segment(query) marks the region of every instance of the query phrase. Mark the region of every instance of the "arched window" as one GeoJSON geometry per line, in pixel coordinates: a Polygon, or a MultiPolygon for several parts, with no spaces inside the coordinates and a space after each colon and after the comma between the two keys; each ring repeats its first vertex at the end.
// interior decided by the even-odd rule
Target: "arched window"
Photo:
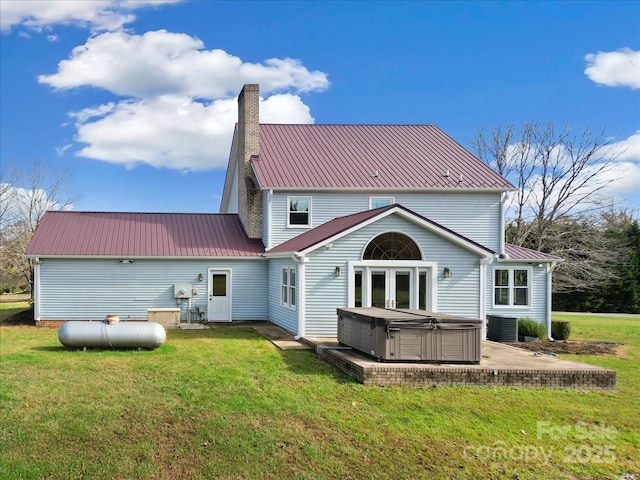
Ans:
{"type": "Polygon", "coordinates": [[[380,235],[373,239],[367,246],[363,255],[363,260],[422,260],[420,250],[414,241],[406,235],[398,232],[388,232],[380,235]]]}

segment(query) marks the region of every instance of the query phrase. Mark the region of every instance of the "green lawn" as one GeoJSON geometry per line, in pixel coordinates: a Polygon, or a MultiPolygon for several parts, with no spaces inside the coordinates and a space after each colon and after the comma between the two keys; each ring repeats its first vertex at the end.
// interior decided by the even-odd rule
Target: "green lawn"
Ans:
{"type": "Polygon", "coordinates": [[[435,388],[367,387],[355,383],[305,351],[280,351],[250,328],[230,327],[202,330],[169,330],[166,344],[154,351],[69,351],[59,344],[56,331],[24,326],[0,326],[0,479],[288,479],[362,479],[483,478],[538,479],[615,478],[640,472],[640,412],[637,405],[640,388],[640,319],[572,317],[572,337],[625,342],[623,356],[579,357],[584,361],[618,370],[618,389],[605,392],[532,389],[455,387],[435,388]]]}

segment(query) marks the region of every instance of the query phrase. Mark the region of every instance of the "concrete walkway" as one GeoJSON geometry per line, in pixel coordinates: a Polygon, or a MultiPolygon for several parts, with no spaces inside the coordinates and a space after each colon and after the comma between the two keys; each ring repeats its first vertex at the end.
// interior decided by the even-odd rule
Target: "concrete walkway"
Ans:
{"type": "Polygon", "coordinates": [[[313,346],[303,341],[295,339],[293,335],[276,325],[269,323],[260,323],[253,326],[253,328],[280,349],[283,350],[309,350],[313,349],[313,346]]]}

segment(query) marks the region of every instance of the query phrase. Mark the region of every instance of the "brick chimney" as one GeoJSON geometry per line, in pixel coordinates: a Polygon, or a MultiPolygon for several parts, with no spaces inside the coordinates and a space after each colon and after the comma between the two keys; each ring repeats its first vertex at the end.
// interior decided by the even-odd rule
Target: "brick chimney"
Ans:
{"type": "Polygon", "coordinates": [[[259,84],[245,84],[238,98],[238,147],[237,151],[238,179],[238,213],[247,234],[250,238],[262,238],[262,195],[256,178],[250,164],[251,157],[259,155],[259,84]]]}

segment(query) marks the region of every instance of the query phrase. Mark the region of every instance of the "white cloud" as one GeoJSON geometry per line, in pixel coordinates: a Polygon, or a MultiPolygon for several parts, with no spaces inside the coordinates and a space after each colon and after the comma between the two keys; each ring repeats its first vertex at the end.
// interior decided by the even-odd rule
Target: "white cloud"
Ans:
{"type": "Polygon", "coordinates": [[[640,193],[640,129],[626,139],[613,143],[602,148],[600,152],[603,158],[611,158],[615,163],[609,171],[605,172],[603,176],[606,186],[603,190],[604,194],[612,198],[617,202],[633,202],[634,197],[638,198],[640,193]]]}
{"type": "Polygon", "coordinates": [[[616,163],[610,170],[605,172],[602,176],[602,180],[606,183],[606,187],[603,189],[603,193],[610,197],[617,199],[623,199],[633,194],[637,194],[640,189],[640,162],[630,162],[626,161],[624,162],[616,163]]]}
{"type": "Polygon", "coordinates": [[[624,48],[611,52],[599,52],[595,54],[591,53],[585,56],[587,66],[584,72],[590,79],[596,83],[608,86],[615,87],[621,86],[636,89],[640,88],[640,51],[634,51],[628,48],[624,48]]]}
{"type": "MultiPolygon", "coordinates": [[[[163,95],[151,99],[123,101],[105,108],[90,109],[89,113],[82,111],[74,114],[77,120],[77,141],[87,145],[78,152],[80,156],[124,165],[130,168],[142,163],[157,167],[194,171],[225,167],[228,159],[231,138],[237,117],[237,99],[217,99],[207,104],[195,101],[188,96],[163,95]],[[103,116],[91,122],[86,120],[96,117],[99,111],[105,112],[103,116]]],[[[297,95],[278,94],[261,101],[260,110],[261,121],[273,123],[314,123],[308,108],[297,95]]]]}
{"type": "MultiPolygon", "coordinates": [[[[26,189],[15,185],[11,183],[0,183],[0,205],[2,206],[0,218],[0,227],[4,227],[14,219],[18,218],[23,219],[34,219],[31,217],[43,214],[46,210],[57,210],[61,209],[61,205],[57,202],[49,198],[46,189],[36,188],[26,189]]],[[[63,210],[73,210],[73,204],[64,206],[63,210]]]]}
{"type": "Polygon", "coordinates": [[[78,26],[96,31],[117,30],[136,19],[130,12],[136,9],[165,4],[176,3],[183,0],[36,0],[1,0],[0,5],[0,30],[6,31],[16,26],[23,26],[38,32],[57,24],[78,26]]]}
{"type": "Polygon", "coordinates": [[[94,107],[86,108],[80,111],[76,112],[71,112],[69,115],[73,118],[80,124],[86,123],[91,119],[97,117],[103,117],[107,115],[116,110],[117,106],[113,101],[109,103],[105,104],[94,107]]]}
{"type": "Polygon", "coordinates": [[[66,144],[60,147],[55,147],[55,149],[57,156],[61,157],[64,155],[65,151],[74,146],[72,145],[74,144],[66,144]]]}
{"type": "Polygon", "coordinates": [[[606,145],[599,150],[599,156],[602,158],[608,158],[618,162],[635,162],[636,164],[640,164],[640,130],[638,130],[626,139],[606,145]]]}
{"type": "Polygon", "coordinates": [[[258,83],[265,98],[261,104],[260,121],[271,123],[314,123],[309,109],[296,93],[325,90],[329,84],[326,73],[308,70],[300,61],[291,59],[268,59],[261,63],[248,63],[222,50],[206,50],[201,41],[188,35],[161,30],[135,35],[124,32],[108,32],[92,37],[83,45],[75,48],[68,59],[60,62],[56,73],[39,77],[39,81],[58,89],[85,87],[102,88],[120,97],[113,101],[70,113],[77,131],[75,141],[82,145],[76,155],[132,167],[141,163],[180,171],[213,169],[226,166],[233,129],[237,118],[237,94],[244,83],[258,83]]]}
{"type": "Polygon", "coordinates": [[[146,98],[161,94],[186,95],[197,98],[212,99],[229,96],[238,92],[238,87],[246,83],[260,83],[262,92],[266,93],[291,89],[302,92],[321,91],[327,88],[329,84],[326,73],[318,71],[309,71],[296,59],[268,59],[259,64],[243,62],[240,58],[219,49],[205,50],[201,41],[188,35],[160,30],[148,32],[142,35],[133,35],[123,32],[109,32],[90,38],[84,45],[74,48],[69,59],[59,62],[57,73],[39,76],[39,81],[58,89],[67,89],[85,86],[99,87],[118,95],[146,98]]]}

